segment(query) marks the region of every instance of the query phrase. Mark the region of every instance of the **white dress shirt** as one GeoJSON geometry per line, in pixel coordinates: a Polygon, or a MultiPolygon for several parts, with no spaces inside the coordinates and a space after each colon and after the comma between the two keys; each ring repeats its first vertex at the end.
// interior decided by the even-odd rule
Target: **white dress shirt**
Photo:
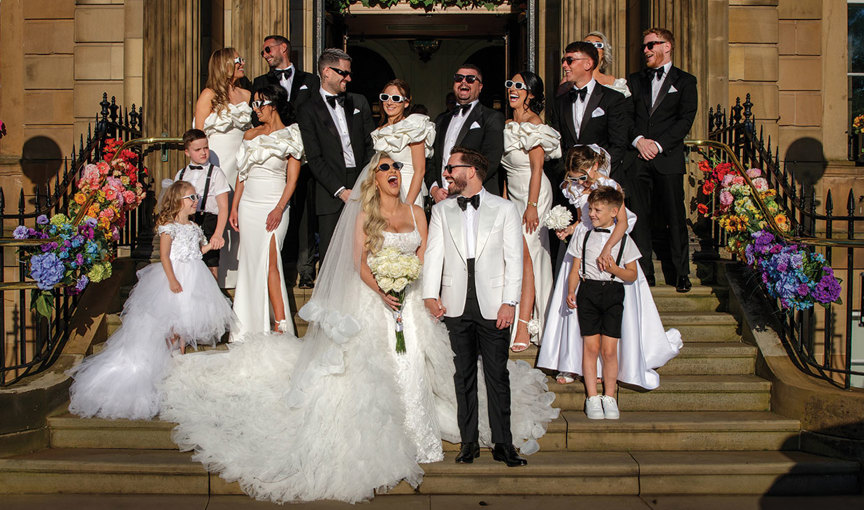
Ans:
{"type": "MultiPolygon", "coordinates": [[[[479,224],[479,217],[478,210],[469,204],[463,212],[466,253],[466,258],[475,258],[477,235],[479,224]]],[[[487,197],[488,193],[485,188],[481,188],[479,194],[481,205],[487,197]]]]}
{"type": "Polygon", "coordinates": [[[335,103],[335,107],[331,107],[327,100],[327,96],[333,96],[322,88],[318,90],[333,120],[339,134],[341,142],[344,161],[346,168],[355,168],[356,164],[347,123],[346,114],[344,107],[339,105],[339,102],[335,103]]]}
{"type": "MultiPolygon", "coordinates": [[[[569,243],[567,253],[580,261],[578,270],[580,278],[591,280],[624,282],[619,278],[606,271],[601,272],[597,265],[597,260],[612,233],[600,232],[591,229],[584,255],[582,251],[585,236],[589,230],[583,230],[569,243]],[[582,267],[583,259],[585,270],[583,274],[582,267]]],[[[626,235],[621,239],[626,239],[619,267],[623,267],[627,264],[639,259],[641,255],[633,240],[626,235]]],[[[611,248],[611,256],[617,260],[621,242],[620,241],[611,248]]],[[[606,228],[610,231],[614,228],[614,224],[606,228]]]]}
{"type": "MultiPolygon", "coordinates": [[[[443,175],[444,168],[448,163],[450,152],[453,148],[464,124],[469,115],[473,112],[473,108],[479,103],[479,100],[475,100],[470,103],[470,108],[463,113],[453,115],[446,131],[442,151],[442,166],[440,170],[442,188],[446,190],[449,185],[443,175]]],[[[438,184],[434,182],[433,186],[438,184]]]]}
{"type": "Polygon", "coordinates": [[[288,97],[289,102],[291,99],[291,93],[293,81],[296,75],[296,70],[292,64],[286,68],[282,69],[276,69],[279,71],[284,71],[292,69],[292,73],[290,78],[284,78],[281,74],[279,79],[280,84],[286,92],[288,97]]]}
{"type": "MultiPolygon", "coordinates": [[[[593,77],[583,88],[587,88],[587,93],[584,99],[584,101],[579,99],[572,103],[573,116],[577,139],[580,136],[581,124],[590,98],[597,83],[593,77]]],[[[577,90],[579,88],[574,85],[573,90],[577,90]]]]}
{"type": "MultiPolygon", "coordinates": [[[[663,65],[663,74],[661,78],[657,79],[653,77],[651,79],[651,95],[652,99],[651,108],[656,103],[657,97],[663,84],[667,78],[672,65],[671,61],[663,65]]],[[[633,140],[632,145],[636,147],[638,141],[645,136],[639,135],[633,140]]],[[[654,141],[659,153],[663,152],[662,146],[656,141],[654,141]]]]}
{"type": "MultiPolygon", "coordinates": [[[[218,205],[216,199],[217,196],[232,191],[221,168],[217,166],[213,166],[206,204],[199,203],[198,210],[213,214],[218,214],[218,205]]],[[[183,180],[193,185],[197,193],[203,197],[204,189],[206,186],[206,178],[210,167],[210,163],[206,163],[199,169],[191,169],[188,164],[183,175],[183,180]]],[[[179,180],[181,170],[175,174],[174,181],[179,180]]]]}

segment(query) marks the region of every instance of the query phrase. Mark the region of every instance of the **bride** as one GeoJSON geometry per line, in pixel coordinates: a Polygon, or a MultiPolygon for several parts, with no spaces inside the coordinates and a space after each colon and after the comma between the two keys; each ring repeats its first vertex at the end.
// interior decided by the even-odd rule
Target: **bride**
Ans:
{"type": "MultiPolygon", "coordinates": [[[[162,419],[177,422],[173,437],[183,450],[195,449],[194,459],[229,481],[237,481],[250,496],[280,503],[324,499],[358,502],[391,489],[403,480],[417,488],[424,474],[419,464],[440,461],[444,458],[441,441],[458,442],[453,356],[445,327],[426,312],[416,282],[408,288],[402,310],[406,353],[396,354],[393,312],[394,300],[380,291],[366,263],[367,256],[386,246],[423,258],[427,223],[420,207],[400,201],[400,165],[379,151],[364,170],[340,218],[313,295],[299,314],[311,324],[305,337],[299,340],[288,334],[250,335],[244,343],[232,344],[229,351],[210,351],[176,358],[176,365],[164,384],[162,419]]],[[[537,439],[545,433],[546,425],[559,414],[551,405],[555,395],[546,391],[545,376],[524,362],[509,362],[513,392],[511,428],[516,445],[527,455],[538,449],[537,439]]],[[[491,437],[485,410],[481,409],[481,443],[489,446],[491,437]]]]}

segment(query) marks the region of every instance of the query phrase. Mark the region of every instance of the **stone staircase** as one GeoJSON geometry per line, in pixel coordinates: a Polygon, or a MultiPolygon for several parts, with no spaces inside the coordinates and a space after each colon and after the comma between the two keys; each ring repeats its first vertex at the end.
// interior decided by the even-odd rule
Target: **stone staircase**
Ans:
{"type": "MultiPolygon", "coordinates": [[[[619,390],[620,421],[588,420],[582,411],[584,395],[582,384],[560,385],[549,379],[562,415],[551,424],[541,442],[541,451],[531,456],[527,467],[513,470],[493,461],[485,451],[474,465],[456,465],[453,460],[457,446],[445,443],[446,461],[424,466],[427,475],[417,491],[403,483],[394,489],[395,494],[600,495],[726,494],[813,495],[861,494],[862,488],[860,463],[808,454],[799,450],[800,423],[771,412],[771,382],[754,375],[758,349],[742,342],[737,319],[724,311],[728,292],[723,286],[697,285],[685,296],[662,284],[652,290],[665,326],[679,328],[685,343],[680,355],[659,370],[662,385],[653,391],[624,387],[619,390]]],[[[179,452],[169,437],[173,424],[157,421],[82,419],[66,414],[50,417],[51,448],[26,455],[0,459],[0,493],[197,494],[239,494],[240,488],[208,473],[186,453],[179,452]]],[[[534,347],[511,357],[533,363],[538,350],[534,347]]],[[[312,291],[295,290],[294,298],[300,308],[312,291]]],[[[116,318],[109,322],[109,335],[120,323],[116,318]]],[[[298,321],[299,334],[305,333],[306,325],[298,321]]]]}

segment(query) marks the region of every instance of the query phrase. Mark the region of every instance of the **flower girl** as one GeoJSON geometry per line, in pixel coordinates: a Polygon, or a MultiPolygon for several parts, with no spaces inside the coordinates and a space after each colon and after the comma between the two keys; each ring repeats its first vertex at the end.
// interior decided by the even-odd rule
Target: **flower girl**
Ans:
{"type": "MultiPolygon", "coordinates": [[[[625,285],[624,309],[618,355],[619,363],[618,381],[639,386],[650,390],[659,386],[659,376],[655,370],[677,355],[682,345],[681,335],[675,328],[665,332],[646,279],[637,263],[638,275],[636,281],[625,285]]],[[[558,371],[557,382],[563,384],[572,383],[577,375],[582,375],[583,342],[576,313],[567,307],[568,279],[573,259],[572,250],[568,249],[560,269],[548,308],[547,321],[536,366],[558,371]]],[[[621,190],[621,186],[608,176],[610,157],[604,149],[592,144],[576,146],[567,153],[565,179],[560,190],[581,215],[574,224],[557,232],[560,239],[564,239],[572,234],[574,240],[583,232],[593,228],[588,212],[588,197],[595,188],[606,186],[621,190]]],[[[597,261],[599,266],[605,267],[615,262],[610,249],[634,227],[637,217],[623,206],[619,211],[614,228],[597,261]]],[[[603,373],[599,360],[597,374],[603,373]]]]}
{"type": "Polygon", "coordinates": [[[184,352],[187,345],[196,346],[198,342],[215,344],[233,322],[233,314],[230,303],[222,294],[201,258],[210,248],[200,228],[189,219],[195,212],[199,198],[190,182],[177,181],[165,193],[157,220],[161,262],[152,264],[137,273],[138,281],[125,303],[122,315],[123,324],[108,340],[103,351],[86,359],[68,373],[75,378],[70,390],[70,412],[85,417],[148,419],[158,414],[160,406],[159,385],[169,366],[172,350],[184,352]]]}

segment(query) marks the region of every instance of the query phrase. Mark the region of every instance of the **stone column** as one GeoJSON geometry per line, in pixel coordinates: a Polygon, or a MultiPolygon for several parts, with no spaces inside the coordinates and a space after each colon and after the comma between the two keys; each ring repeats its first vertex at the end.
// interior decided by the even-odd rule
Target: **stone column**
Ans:
{"type": "Polygon", "coordinates": [[[627,8],[627,0],[561,0],[561,53],[569,42],[581,40],[590,32],[596,30],[604,33],[612,46],[615,58],[613,66],[608,72],[617,77],[626,77],[626,46],[627,34],[626,30],[627,8]]]}

